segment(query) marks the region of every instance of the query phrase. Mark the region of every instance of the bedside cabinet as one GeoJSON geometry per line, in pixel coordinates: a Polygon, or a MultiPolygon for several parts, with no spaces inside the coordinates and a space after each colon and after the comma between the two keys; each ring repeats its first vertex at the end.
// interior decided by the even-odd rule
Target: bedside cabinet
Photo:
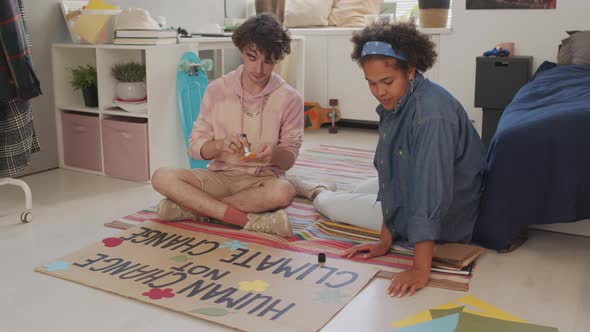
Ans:
{"type": "Polygon", "coordinates": [[[521,87],[527,83],[531,75],[531,71],[533,56],[497,57],[487,57],[481,56],[476,58],[475,107],[481,107],[483,112],[482,133],[482,140],[485,146],[488,147],[496,130],[500,118],[504,110],[521,87]]]}

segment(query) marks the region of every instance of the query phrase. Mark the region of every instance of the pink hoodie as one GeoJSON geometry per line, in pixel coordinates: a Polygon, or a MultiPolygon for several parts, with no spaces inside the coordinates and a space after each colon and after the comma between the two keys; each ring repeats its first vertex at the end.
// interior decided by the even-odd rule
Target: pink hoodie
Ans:
{"type": "MultiPolygon", "coordinates": [[[[203,98],[199,115],[193,126],[192,132],[189,139],[189,153],[195,159],[203,159],[200,152],[204,143],[216,139],[222,139],[235,133],[246,133],[253,151],[257,151],[257,146],[263,143],[270,144],[289,150],[296,158],[302,143],[304,125],[303,100],[301,94],[288,84],[278,75],[273,73],[266,87],[258,95],[252,95],[242,89],[241,78],[243,65],[235,70],[212,82],[208,86],[203,98]],[[253,114],[259,112],[258,116],[251,116],[245,113],[253,114]]],[[[262,170],[270,169],[280,176],[285,172],[274,165],[242,161],[239,154],[224,153],[209,163],[208,168],[213,171],[226,170],[239,170],[252,175],[258,175],[262,170]]]]}

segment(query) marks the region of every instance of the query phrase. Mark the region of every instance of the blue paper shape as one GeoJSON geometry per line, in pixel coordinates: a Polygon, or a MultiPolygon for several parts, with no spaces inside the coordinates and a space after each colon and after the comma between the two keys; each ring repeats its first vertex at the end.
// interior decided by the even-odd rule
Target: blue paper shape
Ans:
{"type": "Polygon", "coordinates": [[[236,240],[232,240],[234,241],[228,241],[219,246],[219,248],[229,248],[230,251],[234,251],[238,249],[247,249],[249,243],[245,242],[240,242],[236,240]]]}
{"type": "Polygon", "coordinates": [[[458,313],[428,321],[418,324],[398,329],[393,329],[392,332],[454,332],[456,328],[459,321],[459,314],[458,313]]]}
{"type": "Polygon", "coordinates": [[[70,265],[69,263],[62,261],[58,261],[43,265],[43,267],[46,271],[51,272],[63,270],[66,270],[70,265]]]}

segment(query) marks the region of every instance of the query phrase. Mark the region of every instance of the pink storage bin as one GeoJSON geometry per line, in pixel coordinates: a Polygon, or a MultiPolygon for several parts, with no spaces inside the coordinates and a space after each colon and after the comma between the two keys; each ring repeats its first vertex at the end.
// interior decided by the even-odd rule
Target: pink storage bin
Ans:
{"type": "Polygon", "coordinates": [[[92,114],[82,114],[63,112],[62,117],[63,144],[64,164],[68,166],[100,172],[102,171],[102,164],[100,142],[100,137],[99,120],[98,115],[92,114]]]}
{"type": "Polygon", "coordinates": [[[131,118],[118,118],[102,119],[102,134],[105,174],[114,177],[135,181],[145,181],[149,180],[148,128],[145,119],[131,118]]]}

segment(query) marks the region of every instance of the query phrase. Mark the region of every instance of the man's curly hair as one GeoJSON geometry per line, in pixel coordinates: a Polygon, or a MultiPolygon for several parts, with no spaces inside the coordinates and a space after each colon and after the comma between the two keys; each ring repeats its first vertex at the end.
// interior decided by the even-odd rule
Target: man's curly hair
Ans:
{"type": "Polygon", "coordinates": [[[377,55],[360,58],[364,44],[371,41],[382,41],[390,44],[394,50],[401,50],[406,56],[408,61],[406,65],[401,60],[396,63],[403,68],[407,68],[407,64],[415,67],[420,71],[424,72],[433,66],[436,60],[437,54],[435,50],[435,44],[430,40],[429,36],[418,31],[414,23],[399,23],[393,24],[375,23],[353,34],[352,40],[354,47],[351,58],[362,66],[363,62],[372,57],[385,57],[377,55]]]}
{"type": "Polygon", "coordinates": [[[258,50],[263,53],[267,60],[274,63],[283,59],[285,55],[290,53],[291,49],[290,45],[291,41],[290,33],[278,20],[275,16],[269,13],[261,13],[248,19],[239,27],[235,30],[232,36],[232,40],[234,44],[238,49],[242,50],[246,47],[252,47],[254,44],[258,50]]]}

